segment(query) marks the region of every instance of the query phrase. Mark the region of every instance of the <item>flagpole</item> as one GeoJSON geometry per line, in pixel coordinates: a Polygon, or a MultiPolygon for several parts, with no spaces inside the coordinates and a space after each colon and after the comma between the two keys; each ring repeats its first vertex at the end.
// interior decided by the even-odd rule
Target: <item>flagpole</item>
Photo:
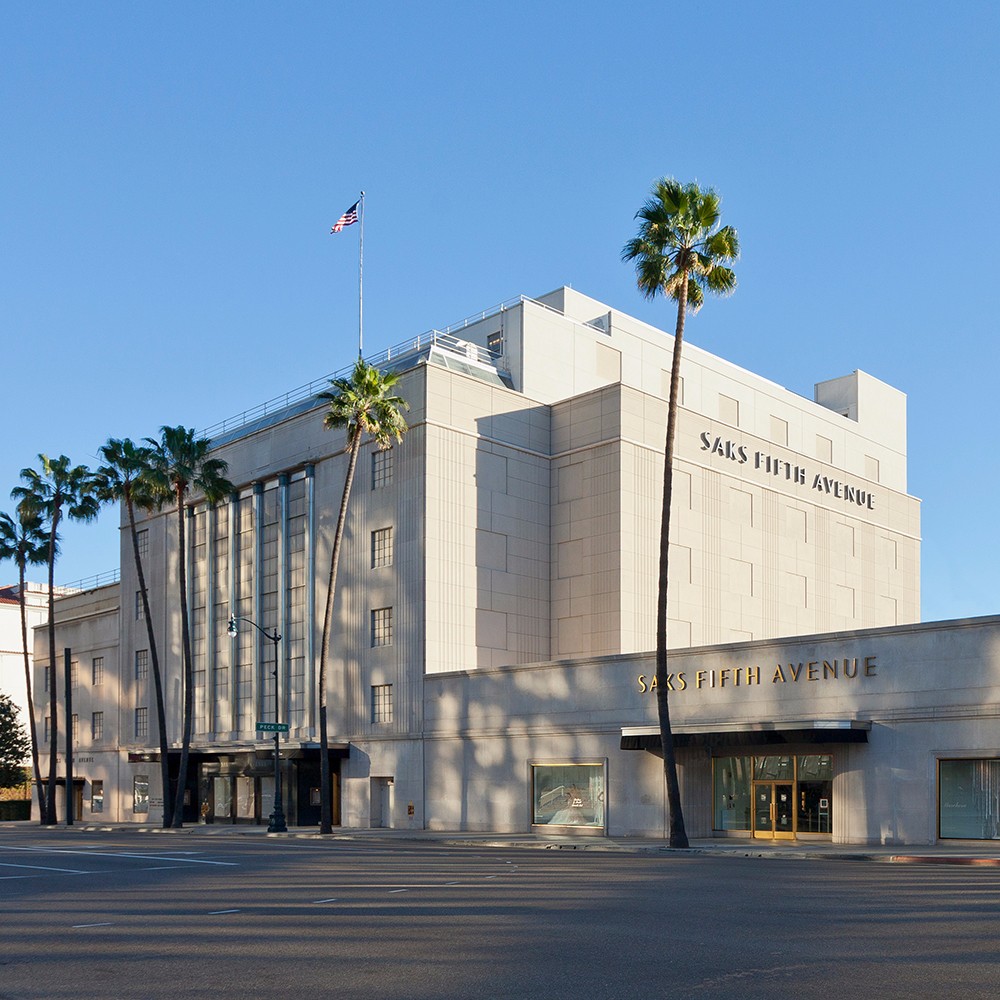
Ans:
{"type": "Polygon", "coordinates": [[[360,208],[359,219],[360,223],[359,254],[359,360],[363,355],[363,258],[364,236],[364,202],[365,192],[362,190],[360,194],[360,208]]]}

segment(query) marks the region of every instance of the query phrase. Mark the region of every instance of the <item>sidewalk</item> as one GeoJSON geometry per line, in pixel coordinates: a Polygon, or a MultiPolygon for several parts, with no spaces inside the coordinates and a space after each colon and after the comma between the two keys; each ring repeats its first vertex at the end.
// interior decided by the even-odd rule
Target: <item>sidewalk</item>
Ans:
{"type": "Polygon", "coordinates": [[[73,827],[42,827],[26,823],[2,822],[0,830],[8,828],[111,833],[127,832],[170,837],[262,837],[272,839],[320,839],[328,841],[373,842],[413,841],[465,847],[552,850],[670,855],[675,857],[705,855],[764,858],[845,860],[905,864],[953,864],[1000,868],[1000,842],[964,842],[928,845],[863,845],[835,844],[828,841],[778,841],[731,839],[694,839],[687,850],[671,850],[663,840],[653,838],[552,835],[525,833],[472,833],[468,832],[388,829],[337,829],[327,837],[320,835],[315,827],[290,827],[287,833],[269,834],[265,826],[243,825],[195,824],[172,831],[149,825],[76,823],[73,827]]]}

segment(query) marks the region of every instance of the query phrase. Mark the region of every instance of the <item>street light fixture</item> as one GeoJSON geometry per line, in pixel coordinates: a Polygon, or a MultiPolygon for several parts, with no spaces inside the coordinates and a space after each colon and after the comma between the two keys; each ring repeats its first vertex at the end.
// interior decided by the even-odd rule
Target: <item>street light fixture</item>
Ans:
{"type": "MultiPolygon", "coordinates": [[[[238,634],[238,621],[243,621],[253,626],[266,638],[274,644],[275,707],[274,738],[274,804],[267,829],[268,833],[281,833],[288,832],[282,802],[282,786],[279,762],[279,741],[280,733],[288,730],[288,726],[280,723],[279,660],[278,645],[282,637],[275,628],[272,634],[247,617],[231,615],[227,629],[229,636],[234,637],[238,634]]],[[[257,723],[258,731],[262,728],[271,729],[271,724],[257,723]]]]}

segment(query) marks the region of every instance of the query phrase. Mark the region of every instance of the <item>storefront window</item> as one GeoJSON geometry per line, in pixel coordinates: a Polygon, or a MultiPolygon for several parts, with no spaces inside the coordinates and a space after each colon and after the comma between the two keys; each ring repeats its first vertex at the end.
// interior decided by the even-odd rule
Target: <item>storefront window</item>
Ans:
{"type": "Polygon", "coordinates": [[[798,781],[797,790],[797,830],[801,833],[831,833],[832,769],[832,755],[804,755],[797,758],[798,781]]]}
{"type": "Polygon", "coordinates": [[[137,814],[148,814],[149,810],[149,804],[148,775],[135,775],[133,779],[133,811],[137,814]]]}
{"type": "Polygon", "coordinates": [[[532,765],[533,825],[604,828],[604,764],[555,764],[555,765],[532,765]]]}
{"type": "Polygon", "coordinates": [[[103,812],[104,797],[103,780],[93,780],[92,784],[91,813],[99,813],[103,812]]]}
{"type": "Polygon", "coordinates": [[[718,830],[749,830],[750,826],[752,757],[724,757],[714,759],[714,828],[718,830]]]}
{"type": "Polygon", "coordinates": [[[1000,840],[1000,759],[972,759],[967,760],[941,760],[939,767],[939,834],[942,839],[1000,840]]]}

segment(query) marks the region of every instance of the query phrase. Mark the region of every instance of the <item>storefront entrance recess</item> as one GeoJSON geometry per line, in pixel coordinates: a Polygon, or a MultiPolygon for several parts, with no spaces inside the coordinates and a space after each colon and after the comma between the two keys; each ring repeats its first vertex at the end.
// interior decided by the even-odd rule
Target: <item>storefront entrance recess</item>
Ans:
{"type": "Polygon", "coordinates": [[[808,755],[771,755],[713,758],[714,829],[721,832],[750,835],[763,839],[792,839],[809,835],[831,836],[833,768],[831,754],[808,755]]]}

